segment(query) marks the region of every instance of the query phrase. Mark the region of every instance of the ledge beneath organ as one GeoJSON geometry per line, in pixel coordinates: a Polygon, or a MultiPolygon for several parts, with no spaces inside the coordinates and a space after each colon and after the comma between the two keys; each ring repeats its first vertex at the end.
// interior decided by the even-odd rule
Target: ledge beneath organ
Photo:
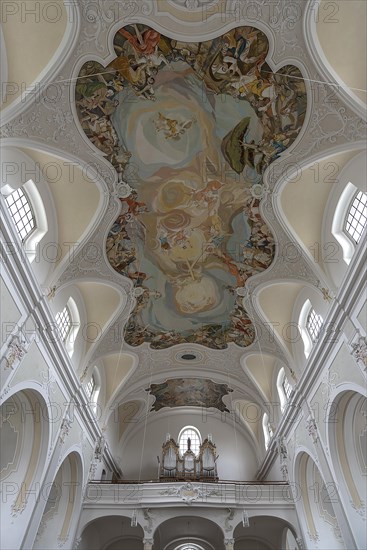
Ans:
{"type": "Polygon", "coordinates": [[[158,476],[160,481],[176,481],[190,480],[211,481],[215,482],[218,481],[217,467],[216,462],[218,458],[215,445],[212,441],[209,435],[200,446],[197,455],[192,451],[190,438],[187,439],[187,447],[184,453],[181,454],[179,445],[168,434],[166,442],[162,446],[162,454],[161,459],[158,457],[158,476]]]}

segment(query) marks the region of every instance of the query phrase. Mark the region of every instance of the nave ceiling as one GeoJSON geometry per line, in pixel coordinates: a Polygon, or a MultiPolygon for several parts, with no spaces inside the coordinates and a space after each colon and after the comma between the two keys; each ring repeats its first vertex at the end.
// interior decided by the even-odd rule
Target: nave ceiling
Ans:
{"type": "MultiPolygon", "coordinates": [[[[41,84],[36,95],[8,97],[3,108],[2,144],[23,150],[42,167],[51,162],[71,163],[88,173],[88,185],[66,185],[67,173],[51,190],[61,239],[78,242],[70,255],[66,250],[44,283],[44,288],[56,287],[56,294],[74,285],[83,296],[89,320],[104,328],[99,340],[85,349],[85,358],[78,367],[81,378],[99,361],[107,373],[106,404],[147,397],[147,382],[160,385],[173,378],[201,379],[228,385],[235,399],[263,406],[277,365],[285,367],[291,382],[296,376],[292,347],[268,328],[274,319],[291,320],[293,303],[304,287],[321,296],[323,287],[335,292],[335,284],[323,262],[315,262],[307,249],[314,238],[320,239],[323,210],[330,186],[312,186],[316,209],[311,208],[307,184],[307,167],[330,158],[341,167],[361,150],[365,132],[362,95],[319,83],[334,73],[320,70],[321,61],[312,52],[317,36],[336,75],[337,69],[330,44],[337,40],[330,25],[314,21],[315,8],[303,0],[292,2],[295,11],[284,13],[284,1],[272,2],[272,12],[260,1],[256,2],[261,18],[231,0],[180,0],[123,2],[82,0],[76,4],[59,2],[61,15],[53,33],[28,29],[36,50],[45,52],[43,40],[49,40],[50,58],[36,56],[37,64],[25,57],[14,66],[11,27],[3,25],[9,78],[17,80],[22,70],[27,84],[40,78],[41,84]],[[299,168],[305,169],[297,183],[287,185],[299,168]],[[242,252],[235,258],[230,255],[230,244],[242,252]],[[221,168],[230,175],[223,179],[221,168]]],[[[362,89],[364,67],[361,63],[356,80],[345,68],[348,62],[339,50],[341,76],[350,87],[362,89]]]]}

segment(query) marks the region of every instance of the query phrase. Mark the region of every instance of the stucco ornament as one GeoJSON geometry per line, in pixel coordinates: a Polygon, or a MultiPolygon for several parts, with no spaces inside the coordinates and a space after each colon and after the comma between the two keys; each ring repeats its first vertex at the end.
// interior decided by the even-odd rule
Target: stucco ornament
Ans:
{"type": "Polygon", "coordinates": [[[189,506],[194,502],[199,499],[201,500],[205,497],[212,495],[217,494],[217,490],[204,490],[188,481],[188,482],[181,486],[176,488],[175,487],[171,487],[160,492],[161,495],[168,496],[176,496],[184,502],[189,506]]]}
{"type": "Polygon", "coordinates": [[[317,443],[319,438],[318,435],[318,431],[316,422],[314,418],[310,417],[306,424],[307,432],[308,434],[312,439],[314,443],[317,443]]]}
{"type": "Polygon", "coordinates": [[[359,337],[358,341],[355,343],[351,344],[352,350],[352,354],[358,362],[359,362],[363,363],[365,372],[367,369],[367,341],[366,337],[359,337]]]}
{"type": "Polygon", "coordinates": [[[7,357],[6,355],[5,362],[5,368],[9,368],[13,369],[14,368],[14,364],[19,361],[23,358],[26,352],[26,351],[22,346],[20,343],[13,342],[9,347],[7,357]]]}
{"type": "Polygon", "coordinates": [[[201,491],[190,483],[188,482],[180,488],[179,496],[187,505],[191,505],[193,501],[197,500],[201,495],[202,497],[201,491]]]}
{"type": "Polygon", "coordinates": [[[190,10],[203,9],[210,7],[218,3],[220,1],[218,0],[168,0],[169,2],[170,3],[176,6],[181,8],[185,8],[190,10]]]}

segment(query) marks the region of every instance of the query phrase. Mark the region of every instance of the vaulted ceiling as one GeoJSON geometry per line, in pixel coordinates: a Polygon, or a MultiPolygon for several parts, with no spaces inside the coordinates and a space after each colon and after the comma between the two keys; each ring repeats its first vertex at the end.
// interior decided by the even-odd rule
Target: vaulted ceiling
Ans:
{"type": "MultiPolygon", "coordinates": [[[[131,403],[139,409],[142,397],[155,401],[146,391],[149,384],[164,384],[168,379],[207,380],[200,390],[208,407],[213,406],[213,389],[225,383],[233,391],[221,397],[224,408],[232,402],[252,403],[262,411],[271,394],[275,371],[284,366],[289,375],[292,370],[292,346],[278,330],[274,339],[268,324],[279,320],[282,327],[292,320],[294,303],[305,287],[321,296],[321,288],[336,288],[327,271],[307,250],[322,239],[323,216],[334,180],[317,185],[312,167],[316,161],[321,172],[332,161],[341,169],[359,152],[365,129],[361,121],[366,99],[365,36],[361,27],[366,4],[363,0],[320,2],[295,1],[285,14],[283,1],[272,3],[273,13],[258,1],[261,17],[246,11],[245,1],[234,10],[230,0],[139,0],[136,4],[108,1],[91,3],[84,0],[77,5],[59,0],[51,12],[21,23],[22,1],[13,3],[18,12],[3,22],[3,72],[14,85],[2,99],[3,144],[20,149],[42,168],[56,162],[62,171],[57,183],[48,178],[60,243],[78,243],[72,252],[65,248],[44,286],[60,289],[75,286],[83,299],[88,320],[101,326],[100,338],[85,348],[85,358],[77,367],[80,376],[98,363],[105,380],[104,405],[131,403]],[[297,243],[301,252],[294,263],[288,243],[297,243]],[[37,95],[20,89],[38,81],[37,95]],[[299,167],[302,177],[288,181],[299,167]],[[71,182],[69,164],[76,166],[71,182]],[[90,255],[91,245],[100,252],[90,255]]],[[[178,396],[173,389],[168,399],[178,404],[178,396]]],[[[258,425],[249,427],[258,439],[258,425]]],[[[119,438],[126,430],[122,419],[119,438]]]]}

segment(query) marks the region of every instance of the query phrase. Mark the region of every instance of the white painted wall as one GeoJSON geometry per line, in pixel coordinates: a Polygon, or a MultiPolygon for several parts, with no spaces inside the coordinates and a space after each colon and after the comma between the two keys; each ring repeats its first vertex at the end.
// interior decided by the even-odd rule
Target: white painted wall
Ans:
{"type": "Polygon", "coordinates": [[[234,424],[229,415],[213,409],[205,410],[191,408],[191,413],[177,408],[151,413],[145,430],[144,416],[141,414],[139,421],[133,424],[124,440],[120,451],[124,476],[133,479],[157,479],[157,456],[161,457],[162,444],[165,440],[166,433],[170,433],[173,438],[177,440],[180,430],[187,425],[193,425],[199,430],[204,440],[210,432],[217,449],[218,458],[217,465],[219,478],[225,480],[253,480],[258,466],[252,444],[245,436],[239,422],[234,424]]]}

